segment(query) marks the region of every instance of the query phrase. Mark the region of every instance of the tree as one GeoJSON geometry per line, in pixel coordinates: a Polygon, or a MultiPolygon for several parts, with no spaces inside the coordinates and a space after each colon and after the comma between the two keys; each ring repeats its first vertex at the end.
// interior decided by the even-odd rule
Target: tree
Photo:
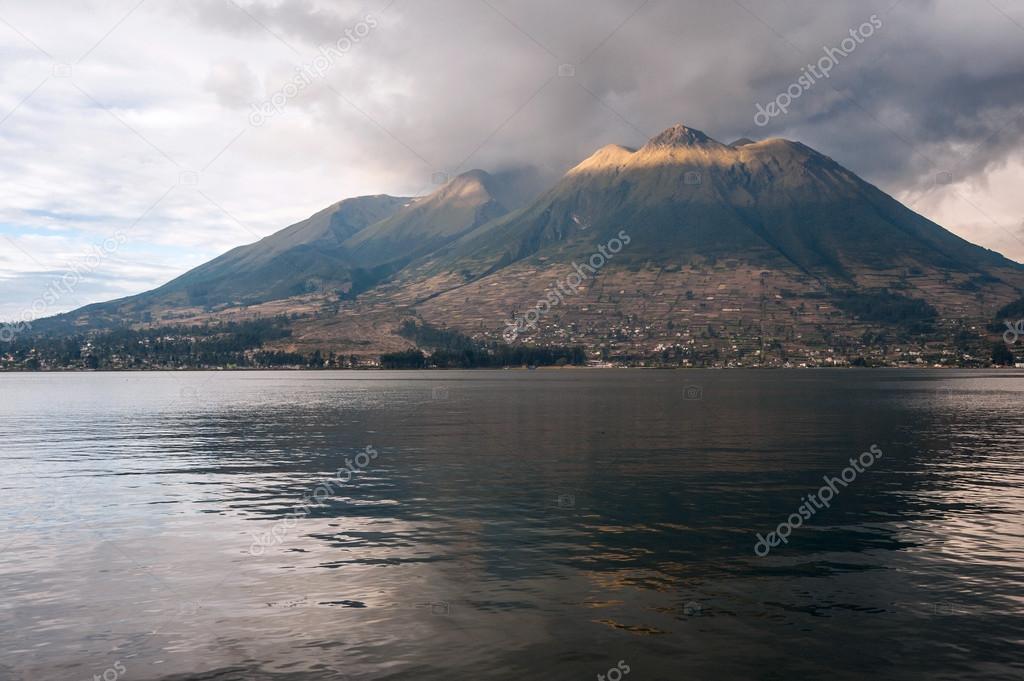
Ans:
{"type": "Polygon", "coordinates": [[[1015,362],[1014,355],[1004,343],[997,342],[993,347],[992,354],[992,361],[993,365],[1002,366],[1013,366],[1015,362]]]}
{"type": "Polygon", "coordinates": [[[420,350],[411,349],[406,351],[384,354],[380,356],[380,361],[382,368],[389,369],[423,369],[426,365],[426,358],[420,350]]]}

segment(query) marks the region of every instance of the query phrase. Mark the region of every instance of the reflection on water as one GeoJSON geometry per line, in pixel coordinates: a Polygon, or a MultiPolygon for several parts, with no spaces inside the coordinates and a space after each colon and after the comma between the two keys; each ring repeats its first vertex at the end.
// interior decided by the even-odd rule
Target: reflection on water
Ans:
{"type": "Polygon", "coordinates": [[[1021,679],[1024,596],[1024,417],[1021,372],[913,371],[565,371],[523,372],[304,372],[0,375],[0,514],[4,530],[0,539],[0,679],[17,679],[418,679],[592,679],[625,661],[629,679],[940,678],[1021,679]],[[886,454],[765,559],[754,555],[755,534],[777,527],[811,493],[873,443],[886,454]]]}

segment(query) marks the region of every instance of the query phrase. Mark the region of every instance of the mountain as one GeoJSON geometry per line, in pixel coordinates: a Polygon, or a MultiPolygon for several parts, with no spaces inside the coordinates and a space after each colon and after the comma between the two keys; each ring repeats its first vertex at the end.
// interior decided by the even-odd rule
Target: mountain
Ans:
{"type": "Polygon", "coordinates": [[[292,317],[292,335],[276,347],[294,352],[322,350],[371,354],[412,345],[397,329],[409,318],[486,341],[501,340],[510,323],[534,309],[538,318],[516,341],[540,344],[583,344],[593,354],[614,357],[659,357],[688,364],[821,362],[823,357],[866,357],[887,361],[894,351],[937,362],[974,357],[994,311],[1022,296],[1024,266],[965,241],[919,215],[830,158],[798,142],[779,139],[722,143],[695,129],[676,124],[637,150],[613,144],[602,148],[570,170],[547,191],[524,205],[502,178],[476,169],[458,176],[428,196],[416,199],[377,196],[348,199],[254,244],[238,248],[147,294],[85,308],[60,318],[75,325],[102,326],[230,321],[287,314],[292,317]],[[561,284],[584,263],[598,263],[569,294],[561,284]],[[596,254],[617,239],[621,248],[608,258],[596,254]]]}
{"type": "Polygon", "coordinates": [[[394,274],[407,263],[507,211],[495,197],[503,191],[500,182],[482,170],[471,170],[450,180],[431,195],[421,198],[380,195],[350,198],[329,206],[308,218],[255,242],[232,250],[151,291],[115,301],[88,306],[58,319],[92,327],[118,326],[125,320],[159,317],[163,311],[196,308],[220,308],[258,304],[317,292],[336,291],[352,297],[394,274]]]}
{"type": "Polygon", "coordinates": [[[537,309],[539,321],[515,340],[536,344],[583,343],[593,353],[623,357],[646,357],[655,352],[696,364],[746,362],[811,363],[836,355],[887,361],[975,361],[985,342],[983,328],[998,307],[1022,296],[1024,267],[992,251],[971,244],[916,213],[828,157],[800,143],[779,139],[722,144],[701,132],[679,125],[668,129],[637,150],[609,144],[576,166],[536,202],[484,225],[404,270],[380,297],[401,300],[421,319],[493,339],[513,321],[537,309]],[[602,268],[566,295],[566,283],[579,264],[596,263],[602,268]],[[596,254],[623,234],[630,239],[612,259],[596,254]]]}
{"type": "Polygon", "coordinates": [[[466,235],[437,266],[482,271],[532,256],[567,257],[585,252],[595,240],[608,239],[624,228],[634,239],[621,260],[675,262],[682,256],[737,257],[771,268],[793,268],[819,279],[851,282],[866,269],[929,267],[986,273],[991,269],[1016,268],[1015,263],[959,238],[907,208],[829,158],[801,144],[780,139],[724,145],[695,130],[679,125],[666,130],[637,151],[609,144],[575,167],[550,191],[531,206],[466,235]]]}

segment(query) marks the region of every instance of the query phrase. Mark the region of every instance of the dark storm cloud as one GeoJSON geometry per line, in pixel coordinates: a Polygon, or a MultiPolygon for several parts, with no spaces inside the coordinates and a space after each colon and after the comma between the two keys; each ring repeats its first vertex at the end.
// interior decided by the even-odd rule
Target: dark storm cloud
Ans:
{"type": "MultiPolygon", "coordinates": [[[[381,26],[350,53],[351,65],[327,76],[330,87],[315,88],[301,103],[324,120],[357,127],[371,139],[376,162],[395,163],[420,179],[434,172],[536,166],[549,174],[560,173],[604,144],[615,142],[635,146],[674,122],[683,122],[722,140],[783,136],[803,141],[892,190],[924,186],[942,171],[965,177],[1005,160],[1024,136],[1024,8],[1004,0],[970,4],[916,0],[830,3],[802,2],[607,0],[553,3],[537,0],[457,0],[423,3],[401,0],[370,3],[240,2],[250,17],[220,0],[200,6],[199,20],[229,31],[272,31],[311,58],[320,44],[333,42],[367,12],[380,16],[381,26]],[[837,47],[874,14],[882,26],[793,103],[788,112],[761,128],[754,123],[755,106],[772,100],[800,77],[802,66],[818,62],[827,47],[837,47]]],[[[297,59],[282,46],[282,58],[297,59]]]]}
{"type": "Polygon", "coordinates": [[[478,167],[499,173],[512,196],[534,194],[605,143],[638,146],[671,124],[683,122],[722,140],[783,136],[815,147],[965,238],[1024,261],[1024,200],[1017,189],[1024,164],[1024,0],[847,0],[584,0],[191,0],[169,3],[36,1],[7,4],[0,39],[8,59],[0,70],[6,104],[0,135],[13,149],[0,164],[5,194],[0,217],[12,241],[0,248],[0,318],[16,316],[50,285],[48,271],[60,268],[70,253],[88,246],[109,220],[139,221],[137,257],[106,263],[121,284],[115,291],[98,279],[80,285],[84,303],[139,292],[247,240],[271,233],[347,196],[384,192],[399,195],[426,194],[448,175],[478,167]],[[789,104],[788,111],[757,126],[754,113],[798,82],[806,66],[821,61],[825,49],[838,47],[875,14],[881,26],[789,104]],[[345,47],[298,92],[294,83],[327,46],[345,47]],[[200,183],[183,185],[178,166],[202,169],[200,183]],[[58,71],[43,48],[59,59],[88,58],[58,71]],[[251,114],[272,102],[279,105],[258,125],[251,114]]]}

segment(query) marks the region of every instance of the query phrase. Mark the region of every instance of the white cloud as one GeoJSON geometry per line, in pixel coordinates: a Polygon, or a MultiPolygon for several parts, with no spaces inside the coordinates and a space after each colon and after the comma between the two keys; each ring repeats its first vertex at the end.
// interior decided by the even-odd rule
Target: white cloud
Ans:
{"type": "Polygon", "coordinates": [[[923,192],[900,197],[907,202],[916,201],[914,209],[966,239],[1001,253],[1019,262],[1024,262],[1024,196],[1020,191],[1021,179],[1024,175],[1024,154],[1018,152],[1014,156],[987,169],[983,172],[966,178],[949,177],[949,184],[939,182],[923,192]]]}
{"type": "MultiPolygon", "coordinates": [[[[428,3],[382,0],[361,5],[309,0],[146,0],[39,0],[0,8],[0,46],[0,230],[19,245],[0,239],[0,318],[27,304],[68,255],[131,225],[131,243],[78,296],[85,303],[148,289],[234,246],[253,241],[344,197],[368,193],[416,194],[430,189],[432,172],[483,167],[493,170],[530,164],[555,175],[609,141],[633,144],[679,120],[725,139],[768,132],[802,139],[900,197],[917,198],[938,166],[963,165],[955,189],[1012,232],[1024,212],[1019,197],[1020,160],[1004,163],[1024,130],[1013,116],[1024,103],[1019,28],[985,5],[969,13],[952,0],[903,3],[884,17],[885,29],[837,69],[834,85],[856,101],[823,87],[767,131],[753,128],[754,105],[791,81],[807,58],[873,12],[885,12],[892,0],[834,3],[807,12],[795,6],[746,3],[759,19],[732,3],[599,0],[553,5],[547,0],[451,0],[428,3]],[[335,42],[370,13],[380,24],[262,127],[249,126],[249,106],[279,90],[326,43],[335,42]],[[573,78],[555,77],[561,62],[576,64],[573,78]]],[[[937,193],[918,204],[923,213],[970,239],[1024,259],[1024,249],[964,201],[937,193]]]]}

